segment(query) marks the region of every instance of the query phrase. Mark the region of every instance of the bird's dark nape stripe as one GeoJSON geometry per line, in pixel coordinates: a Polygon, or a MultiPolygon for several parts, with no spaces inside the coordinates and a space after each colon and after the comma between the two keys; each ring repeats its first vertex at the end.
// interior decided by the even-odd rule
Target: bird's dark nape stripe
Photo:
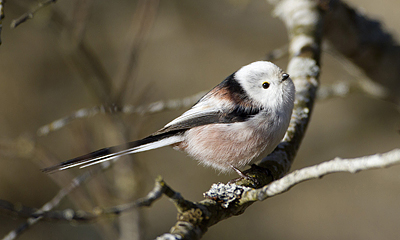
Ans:
{"type": "MultiPolygon", "coordinates": [[[[104,148],[79,157],[75,158],[69,160],[53,166],[46,168],[42,169],[42,171],[47,173],[51,173],[66,167],[84,162],[90,163],[90,159],[94,159],[103,157],[107,158],[106,156],[110,154],[116,154],[116,153],[140,146],[146,144],[158,141],[172,136],[184,131],[172,131],[156,135],[152,135],[137,141],[135,141],[120,145],[112,147],[104,148]]],[[[95,160],[92,162],[96,162],[95,160]]]]}
{"type": "Polygon", "coordinates": [[[249,97],[246,93],[244,89],[241,85],[235,78],[235,73],[229,76],[220,84],[221,88],[228,88],[230,95],[230,100],[236,104],[236,107],[226,114],[222,115],[223,119],[221,122],[242,122],[247,120],[262,111],[264,108],[259,105],[255,105],[253,101],[249,97]]]}
{"type": "Polygon", "coordinates": [[[247,96],[244,89],[243,88],[240,84],[235,78],[235,72],[229,76],[223,81],[224,85],[224,87],[227,87],[231,93],[235,94],[244,95],[242,96],[247,96]]]}

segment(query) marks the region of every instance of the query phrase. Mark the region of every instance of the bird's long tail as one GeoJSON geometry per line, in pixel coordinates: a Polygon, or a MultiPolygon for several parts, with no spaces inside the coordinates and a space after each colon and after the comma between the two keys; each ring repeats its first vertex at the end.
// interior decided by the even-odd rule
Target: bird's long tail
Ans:
{"type": "Polygon", "coordinates": [[[82,168],[101,163],[107,161],[129,154],[145,151],[162,147],[174,144],[183,141],[183,136],[179,134],[168,133],[170,134],[155,135],[155,136],[152,135],[143,139],[136,141],[117,146],[106,148],[101,149],[85,155],[72,159],[50,167],[42,169],[43,172],[49,173],[63,170],[78,166],[82,168]]]}

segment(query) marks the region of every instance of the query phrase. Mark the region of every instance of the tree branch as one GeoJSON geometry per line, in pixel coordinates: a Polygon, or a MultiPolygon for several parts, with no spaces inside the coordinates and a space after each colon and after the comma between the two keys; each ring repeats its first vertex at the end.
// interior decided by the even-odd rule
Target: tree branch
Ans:
{"type": "Polygon", "coordinates": [[[74,8],[76,14],[80,15],[82,17],[81,21],[71,21],[61,13],[55,10],[53,11],[52,20],[59,26],[59,30],[63,32],[62,36],[63,44],[60,45],[64,53],[63,55],[68,66],[70,67],[79,74],[83,82],[88,86],[88,90],[96,97],[98,101],[108,106],[112,106],[113,102],[111,98],[114,88],[112,79],[97,53],[92,49],[84,39],[85,21],[88,21],[88,13],[82,13],[85,11],[89,11],[90,2],[84,1],[81,6],[74,8]]]}
{"type": "MultiPolygon", "coordinates": [[[[319,85],[318,79],[320,70],[319,62],[321,51],[322,25],[322,19],[321,12],[316,2],[304,0],[302,1],[287,0],[283,1],[270,1],[276,5],[274,12],[285,24],[288,30],[290,40],[289,51],[290,59],[287,70],[294,82],[296,89],[295,103],[290,124],[285,136],[282,141],[273,152],[262,160],[259,166],[268,169],[272,176],[265,178],[265,172],[261,172],[254,167],[245,173],[256,178],[259,182],[258,187],[268,184],[274,179],[278,179],[283,176],[289,171],[306,130],[311,114],[316,96],[316,92],[319,85]]],[[[245,180],[237,183],[249,185],[248,181],[245,180]]]]}
{"type": "MultiPolygon", "coordinates": [[[[178,209],[189,209],[193,204],[183,198],[180,194],[169,187],[161,177],[157,177],[153,189],[144,197],[130,203],[120,205],[105,209],[98,207],[94,208],[94,212],[92,213],[81,211],[82,210],[75,211],[71,209],[67,209],[60,211],[51,211],[63,198],[72,188],[66,188],[57,195],[58,197],[53,199],[52,201],[48,203],[40,209],[36,209],[23,206],[17,206],[5,200],[0,200],[0,210],[9,214],[11,213],[21,217],[33,219],[40,218],[43,220],[52,221],[70,221],[87,222],[96,220],[102,217],[106,217],[112,215],[120,215],[120,214],[131,210],[135,208],[145,207],[149,207],[156,201],[161,198],[163,194],[169,198],[174,202],[178,209]]],[[[22,233],[21,229],[27,228],[36,222],[32,221],[28,221],[30,225],[24,224],[19,227],[15,230],[8,234],[10,237],[22,233]]],[[[88,179],[87,174],[84,180],[82,177],[79,179],[75,179],[76,186],[79,186],[82,181],[88,179]]]]}
{"type": "Polygon", "coordinates": [[[198,99],[207,92],[199,92],[197,94],[180,99],[175,99],[163,101],[159,101],[155,102],[145,105],[140,106],[126,105],[121,108],[117,107],[116,105],[108,107],[103,105],[90,108],[83,108],[78,110],[70,115],[56,120],[39,128],[37,131],[37,136],[45,136],[51,132],[56,131],[64,127],[72,122],[77,119],[85,118],[89,118],[98,115],[96,114],[115,113],[121,112],[127,114],[142,114],[140,115],[151,114],[165,111],[178,110],[184,108],[188,108],[198,101],[198,99]]]}
{"type": "Polygon", "coordinates": [[[36,6],[29,11],[20,16],[19,18],[12,20],[10,27],[12,28],[16,28],[18,26],[22,23],[26,22],[28,20],[33,18],[35,13],[44,7],[48,5],[56,2],[58,0],[45,0],[41,2],[36,6]]]}
{"type": "MultiPolygon", "coordinates": [[[[361,171],[388,167],[400,164],[400,149],[395,149],[385,153],[350,159],[344,159],[338,158],[316,165],[297,170],[259,189],[254,189],[247,187],[238,186],[235,184],[214,184],[208,192],[203,195],[210,200],[201,201],[197,206],[204,204],[208,207],[215,202],[220,205],[221,208],[218,214],[224,217],[222,208],[228,211],[241,209],[236,214],[240,214],[251,204],[257,201],[262,201],[274,196],[284,193],[294,186],[308,180],[319,179],[329,174],[343,172],[357,173],[361,171]]],[[[209,217],[197,209],[197,215],[192,215],[195,210],[191,209],[192,219],[183,221],[185,223],[181,225],[181,232],[165,234],[156,239],[199,239],[201,235],[202,228],[193,229],[193,222],[209,217]],[[185,234],[183,238],[182,237],[183,232],[185,234]]],[[[180,212],[179,216],[184,215],[180,212]]]]}
{"type": "Polygon", "coordinates": [[[159,0],[144,0],[138,2],[138,6],[139,5],[133,15],[131,27],[128,31],[129,43],[125,52],[128,53],[124,60],[120,64],[121,66],[115,77],[116,81],[121,84],[117,91],[115,91],[113,98],[117,106],[119,106],[123,103],[127,93],[129,89],[128,87],[129,83],[133,83],[135,79],[137,70],[137,65],[140,51],[145,41],[144,41],[154,23],[156,17],[158,12],[159,0]],[[139,23],[139,27],[137,31],[135,28],[137,23],[139,23]]]}
{"type": "Polygon", "coordinates": [[[280,179],[260,189],[253,189],[244,193],[241,201],[245,202],[250,201],[263,201],[270,197],[286,192],[292,187],[307,180],[318,179],[324,176],[332,173],[343,172],[357,173],[366,170],[389,167],[396,164],[400,164],[400,149],[396,149],[382,154],[378,154],[350,159],[344,159],[338,158],[313,166],[294,171],[280,179]]]}
{"type": "Polygon", "coordinates": [[[369,18],[340,0],[330,0],[328,4],[326,5],[328,9],[324,26],[324,36],[332,44],[333,48],[355,64],[365,72],[366,76],[375,82],[384,86],[386,91],[391,94],[389,100],[398,105],[400,104],[400,96],[398,93],[400,90],[400,47],[389,33],[384,30],[381,24],[377,21],[369,18]]]}
{"type": "Polygon", "coordinates": [[[21,234],[30,227],[35,224],[43,218],[43,213],[47,212],[59,205],[62,199],[69,195],[71,191],[75,189],[88,179],[94,174],[96,173],[96,169],[101,169],[99,168],[94,168],[87,171],[83,174],[73,179],[70,184],[60,190],[53,198],[34,213],[38,217],[32,217],[28,218],[26,222],[20,225],[17,229],[12,231],[5,236],[2,240],[10,240],[14,239],[21,234]]]}

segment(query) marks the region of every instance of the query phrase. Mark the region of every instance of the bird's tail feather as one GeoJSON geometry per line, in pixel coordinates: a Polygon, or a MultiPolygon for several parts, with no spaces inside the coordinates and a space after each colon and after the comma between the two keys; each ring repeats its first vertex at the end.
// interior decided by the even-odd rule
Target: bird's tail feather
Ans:
{"type": "Polygon", "coordinates": [[[101,149],[85,155],[72,159],[50,167],[42,169],[43,172],[51,173],[52,172],[59,171],[78,166],[82,168],[101,163],[107,161],[129,154],[145,151],[162,147],[174,144],[183,141],[183,136],[179,134],[175,134],[169,133],[170,134],[165,134],[153,136],[153,135],[140,140],[117,146],[106,148],[101,149]]]}

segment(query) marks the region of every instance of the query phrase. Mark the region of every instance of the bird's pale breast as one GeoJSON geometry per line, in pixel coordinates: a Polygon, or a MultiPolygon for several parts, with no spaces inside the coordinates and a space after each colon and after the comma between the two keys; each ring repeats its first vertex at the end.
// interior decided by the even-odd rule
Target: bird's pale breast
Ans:
{"type": "Polygon", "coordinates": [[[268,122],[256,119],[254,121],[240,122],[229,124],[213,124],[196,127],[189,130],[185,133],[185,140],[174,147],[180,150],[183,150],[202,164],[215,168],[223,172],[227,172],[232,170],[231,165],[235,167],[240,168],[248,164],[262,152],[266,149],[266,155],[273,151],[273,150],[283,137],[284,131],[274,131],[280,128],[281,123],[270,121],[268,122]],[[274,135],[279,134],[283,136],[274,135]]]}

